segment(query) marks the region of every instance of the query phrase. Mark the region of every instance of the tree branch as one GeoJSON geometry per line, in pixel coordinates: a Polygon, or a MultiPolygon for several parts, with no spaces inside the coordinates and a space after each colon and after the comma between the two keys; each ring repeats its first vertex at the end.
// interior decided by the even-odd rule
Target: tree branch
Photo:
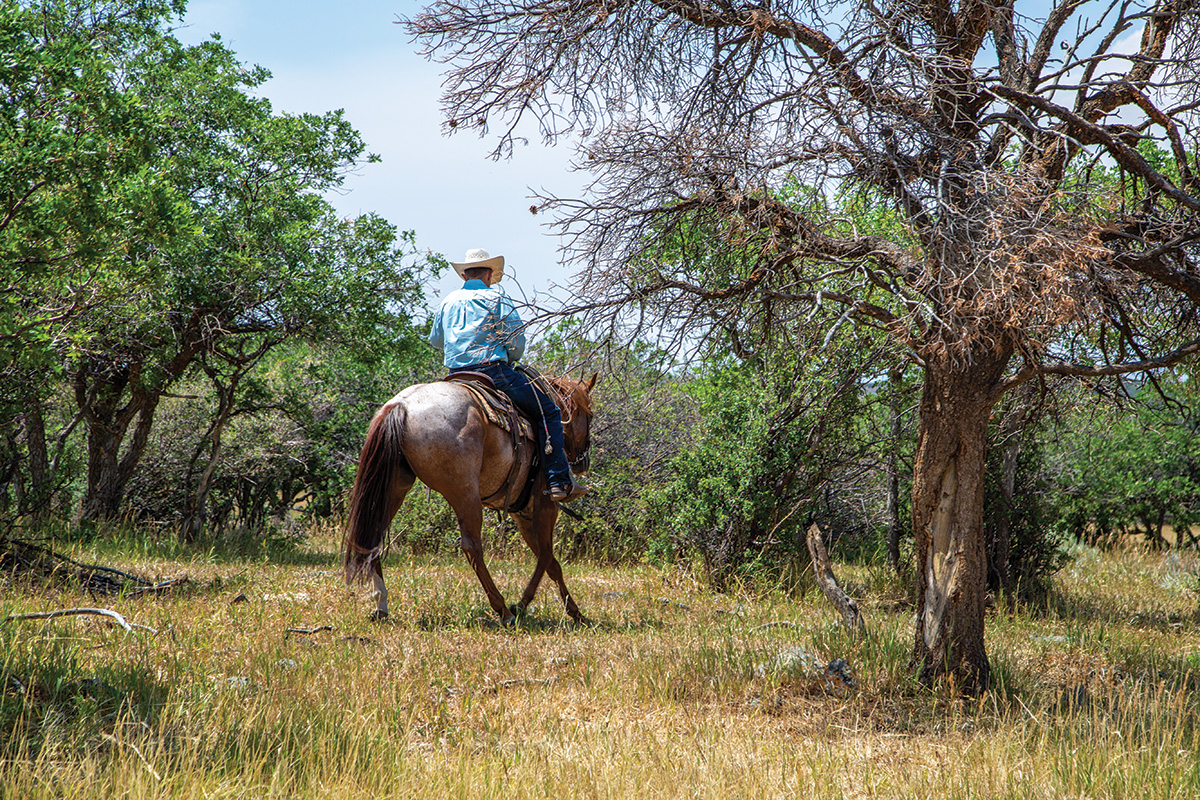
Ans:
{"type": "Polygon", "coordinates": [[[845,625],[852,634],[862,634],[866,629],[856,602],[845,593],[836,578],[824,544],[820,528],[814,523],[808,529],[806,539],[808,548],[812,561],[817,582],[827,598],[841,614],[845,625]]]}
{"type": "Polygon", "coordinates": [[[1078,377],[1103,377],[1147,371],[1171,366],[1190,356],[1200,353],[1200,339],[1195,339],[1172,351],[1159,357],[1120,364],[1113,364],[1096,367],[1060,361],[1038,364],[1030,363],[1016,374],[999,385],[995,393],[997,398],[1005,392],[1038,375],[1060,375],[1078,377]]]}
{"type": "Polygon", "coordinates": [[[1025,109],[1035,108],[1062,121],[1073,138],[1084,144],[1097,144],[1105,147],[1122,166],[1144,178],[1148,182],[1177,201],[1193,210],[1200,211],[1200,200],[1179,189],[1156,170],[1132,147],[1126,144],[1103,127],[1045,98],[998,84],[993,84],[987,88],[994,95],[1025,109]]]}

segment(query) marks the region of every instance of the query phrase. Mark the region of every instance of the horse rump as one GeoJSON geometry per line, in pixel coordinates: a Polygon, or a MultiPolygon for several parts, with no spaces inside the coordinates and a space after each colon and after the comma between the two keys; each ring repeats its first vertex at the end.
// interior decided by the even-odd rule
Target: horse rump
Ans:
{"type": "Polygon", "coordinates": [[[391,403],[382,407],[372,419],[360,456],[355,480],[350,497],[350,509],[343,540],[344,552],[343,565],[347,582],[365,578],[372,562],[380,557],[385,543],[385,537],[393,512],[393,494],[398,487],[397,472],[412,474],[402,450],[406,410],[402,403],[391,403]]]}

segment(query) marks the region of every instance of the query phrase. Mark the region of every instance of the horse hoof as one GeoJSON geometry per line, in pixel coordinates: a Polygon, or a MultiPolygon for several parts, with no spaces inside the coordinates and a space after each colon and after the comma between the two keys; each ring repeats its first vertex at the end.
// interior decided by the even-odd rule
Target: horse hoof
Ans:
{"type": "Polygon", "coordinates": [[[509,605],[509,610],[514,618],[524,618],[527,614],[527,608],[515,604],[509,605]]]}
{"type": "Polygon", "coordinates": [[[382,622],[387,620],[389,616],[387,611],[376,609],[368,614],[368,620],[372,622],[382,622]]]}

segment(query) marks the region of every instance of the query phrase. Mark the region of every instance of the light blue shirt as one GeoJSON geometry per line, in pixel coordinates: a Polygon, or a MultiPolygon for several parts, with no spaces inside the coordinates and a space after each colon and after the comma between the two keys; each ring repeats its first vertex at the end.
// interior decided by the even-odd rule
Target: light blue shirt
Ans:
{"type": "Polygon", "coordinates": [[[482,280],[467,280],[461,289],[452,292],[442,301],[435,316],[428,340],[433,347],[442,351],[444,364],[449,369],[461,368],[491,361],[517,362],[523,355],[525,348],[524,325],[511,299],[499,287],[489,287],[482,280]]]}

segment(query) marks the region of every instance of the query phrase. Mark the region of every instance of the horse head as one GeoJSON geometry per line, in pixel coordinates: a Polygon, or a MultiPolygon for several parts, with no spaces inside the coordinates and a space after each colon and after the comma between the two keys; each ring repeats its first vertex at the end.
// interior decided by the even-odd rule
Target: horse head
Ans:
{"type": "Polygon", "coordinates": [[[552,381],[559,397],[563,428],[565,451],[572,470],[576,474],[585,474],[590,466],[590,427],[593,416],[591,393],[597,379],[597,372],[587,382],[567,377],[554,378],[552,381]]]}

